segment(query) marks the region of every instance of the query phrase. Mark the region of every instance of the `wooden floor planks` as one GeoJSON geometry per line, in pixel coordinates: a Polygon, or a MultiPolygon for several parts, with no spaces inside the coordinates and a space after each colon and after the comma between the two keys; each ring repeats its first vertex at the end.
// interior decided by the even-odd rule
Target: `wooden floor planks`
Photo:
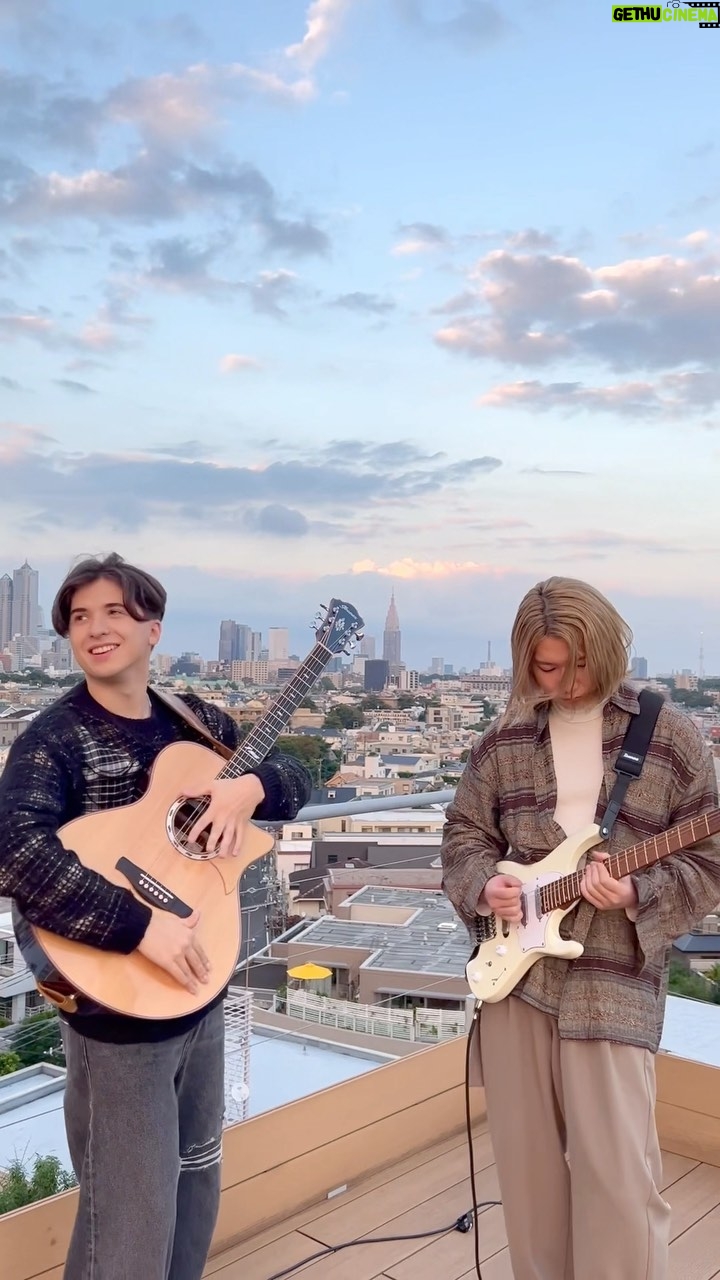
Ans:
{"type": "MultiPolygon", "coordinates": [[[[449,1225],[470,1207],[467,1148],[461,1135],[376,1174],[332,1202],[324,1202],[212,1259],[206,1271],[206,1280],[266,1280],[327,1246],[369,1236],[407,1235],[449,1225]]],[[[363,1244],[307,1264],[292,1275],[308,1280],[424,1280],[475,1280],[473,1233],[450,1232],[437,1238],[363,1244]]],[[[663,1190],[673,1209],[670,1280],[720,1280],[720,1170],[674,1154],[665,1154],[663,1190]]],[[[483,1280],[512,1280],[501,1208],[490,1208],[480,1216],[480,1251],[483,1280]]],[[[500,1198],[488,1134],[481,1125],[475,1139],[478,1199],[482,1201],[500,1198]]]]}

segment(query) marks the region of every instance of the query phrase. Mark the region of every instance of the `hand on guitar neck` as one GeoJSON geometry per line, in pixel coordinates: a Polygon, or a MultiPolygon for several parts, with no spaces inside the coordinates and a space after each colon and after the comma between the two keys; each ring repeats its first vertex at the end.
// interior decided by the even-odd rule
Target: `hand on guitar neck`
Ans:
{"type": "Polygon", "coordinates": [[[638,900],[636,888],[631,878],[616,879],[611,876],[603,864],[609,856],[604,852],[593,850],[590,854],[581,885],[582,896],[599,910],[625,909],[637,906],[638,900]]]}
{"type": "Polygon", "coordinates": [[[207,983],[210,969],[208,957],[197,939],[196,928],[201,914],[195,910],[192,915],[182,919],[173,914],[154,910],[146,932],[138,947],[138,951],[147,959],[164,970],[182,986],[194,994],[199,990],[198,983],[207,983]]]}

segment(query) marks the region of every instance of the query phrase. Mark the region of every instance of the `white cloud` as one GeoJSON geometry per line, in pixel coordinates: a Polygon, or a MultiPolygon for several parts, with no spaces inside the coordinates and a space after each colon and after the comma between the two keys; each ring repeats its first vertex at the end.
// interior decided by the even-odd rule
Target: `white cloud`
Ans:
{"type": "Polygon", "coordinates": [[[327,53],[345,15],[354,0],[313,0],[307,11],[306,20],[306,31],[301,41],[287,47],[285,51],[287,57],[308,70],[314,67],[327,53]]]}
{"type": "Polygon", "coordinates": [[[548,365],[559,357],[588,360],[616,370],[676,368],[686,363],[716,365],[716,335],[720,326],[720,256],[687,257],[667,255],[628,259],[599,268],[567,254],[514,253],[504,249],[485,254],[468,272],[469,289],[444,306],[457,317],[434,335],[439,345],[477,359],[493,359],[522,366],[548,365]]]}
{"type": "Polygon", "coordinates": [[[511,571],[500,566],[472,561],[420,561],[407,556],[385,565],[381,565],[370,559],[355,562],[350,569],[353,574],[377,573],[382,576],[398,579],[437,579],[457,577],[463,575],[502,576],[511,571]]]}
{"type": "Polygon", "coordinates": [[[394,256],[411,256],[434,251],[450,246],[451,240],[448,232],[442,227],[435,224],[419,222],[408,224],[400,225],[401,239],[392,247],[391,252],[394,256]]]}
{"type": "Polygon", "coordinates": [[[478,398],[477,406],[496,408],[526,408],[540,412],[556,410],[610,413],[631,418],[657,418],[673,420],[689,413],[707,411],[720,402],[720,373],[712,370],[693,370],[664,375],[655,382],[635,380],[602,386],[588,386],[580,382],[564,382],[544,383],[538,380],[526,380],[498,385],[478,398]]]}
{"type": "Polygon", "coordinates": [[[274,73],[251,68],[238,63],[216,66],[203,63],[189,67],[179,74],[163,74],[152,77],[127,80],[109,94],[105,104],[105,111],[109,119],[133,124],[144,137],[168,143],[181,143],[206,134],[216,127],[218,114],[225,104],[252,96],[259,96],[284,105],[301,105],[311,100],[316,92],[312,82],[304,77],[289,83],[274,73]]]}
{"type": "Polygon", "coordinates": [[[255,357],[249,355],[234,353],[229,353],[221,358],[219,366],[222,373],[227,374],[248,371],[259,371],[263,367],[261,361],[255,357]]]}
{"type": "Polygon", "coordinates": [[[54,323],[47,317],[29,314],[14,314],[0,316],[0,340],[11,341],[21,337],[28,337],[35,338],[44,344],[51,345],[54,339],[54,323]]]}

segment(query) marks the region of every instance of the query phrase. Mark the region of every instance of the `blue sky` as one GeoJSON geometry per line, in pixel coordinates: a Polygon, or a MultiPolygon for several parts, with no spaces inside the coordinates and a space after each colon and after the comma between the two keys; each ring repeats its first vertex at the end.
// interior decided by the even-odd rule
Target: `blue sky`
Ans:
{"type": "Polygon", "coordinates": [[[529,584],[554,572],[587,578],[620,604],[653,668],[696,666],[702,630],[707,670],[720,670],[719,525],[720,148],[711,119],[720,35],[691,23],[617,24],[608,4],[495,5],[484,0],[207,0],[203,6],[129,0],[112,17],[84,0],[0,0],[0,347],[1,569],[28,559],[40,570],[46,602],[74,556],[113,548],[157,571],[171,590],[164,649],[197,648],[212,657],[222,616],[254,626],[290,625],[295,650],[306,652],[315,605],[332,593],[353,601],[379,636],[393,585],[411,666],[441,654],[459,667],[484,659],[488,638],[503,661],[514,610],[529,584]]]}

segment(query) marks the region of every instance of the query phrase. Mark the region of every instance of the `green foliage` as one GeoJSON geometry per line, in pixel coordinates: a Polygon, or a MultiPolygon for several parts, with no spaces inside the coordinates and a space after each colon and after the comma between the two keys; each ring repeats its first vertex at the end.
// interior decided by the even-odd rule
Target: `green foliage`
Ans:
{"type": "Polygon", "coordinates": [[[679,960],[670,960],[669,991],[673,994],[711,1003],[720,1003],[720,988],[707,978],[687,969],[679,960]]]}
{"type": "Polygon", "coordinates": [[[700,691],[687,690],[674,688],[671,692],[671,700],[689,708],[700,708],[709,707],[715,705],[713,699],[708,695],[700,691]]]}
{"type": "Polygon", "coordinates": [[[317,785],[321,785],[336,773],[339,766],[339,757],[331,751],[329,745],[320,737],[298,734],[279,737],[278,743],[279,750],[298,759],[306,766],[317,785]]]}
{"type": "Polygon", "coordinates": [[[15,1052],[0,1052],[0,1076],[8,1075],[22,1068],[22,1063],[19,1057],[15,1052]]]}
{"type": "Polygon", "coordinates": [[[11,1037],[12,1051],[19,1057],[22,1067],[48,1061],[60,1066],[65,1066],[65,1062],[58,1016],[54,1010],[41,1010],[23,1019],[14,1030],[11,1037]]]}
{"type": "Polygon", "coordinates": [[[6,1213],[70,1189],[76,1185],[76,1179],[72,1173],[64,1169],[56,1156],[37,1156],[30,1171],[20,1158],[15,1158],[6,1170],[0,1173],[0,1214],[6,1213]]]}
{"type": "Polygon", "coordinates": [[[340,704],[331,709],[325,718],[324,727],[342,729],[351,729],[360,727],[363,723],[363,715],[360,707],[340,704]]]}

